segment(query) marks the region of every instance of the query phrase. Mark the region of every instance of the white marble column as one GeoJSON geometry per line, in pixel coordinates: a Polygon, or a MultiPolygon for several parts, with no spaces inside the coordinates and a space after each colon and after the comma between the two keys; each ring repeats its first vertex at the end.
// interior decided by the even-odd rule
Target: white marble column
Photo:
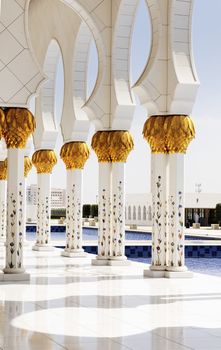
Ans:
{"type": "Polygon", "coordinates": [[[83,178],[82,169],[77,169],[73,170],[68,168],[67,173],[67,179],[66,192],[67,190],[66,199],[66,245],[64,251],[62,252],[62,256],[69,257],[83,257],[87,255],[84,251],[82,247],[82,192],[83,178]]]}
{"type": "Polygon", "coordinates": [[[150,270],[145,270],[144,274],[151,277],[163,277],[167,266],[168,232],[168,227],[167,222],[168,218],[167,205],[167,187],[168,159],[168,154],[151,154],[151,181],[152,203],[153,216],[152,227],[152,258],[151,263],[150,270]]]}
{"type": "Polygon", "coordinates": [[[6,250],[6,265],[4,269],[4,273],[15,274],[24,274],[25,270],[23,266],[23,250],[24,228],[23,222],[24,218],[24,150],[22,149],[16,149],[8,148],[8,184],[7,207],[7,227],[6,250]]]}
{"type": "Polygon", "coordinates": [[[99,162],[99,175],[98,202],[98,206],[99,210],[98,215],[99,224],[98,229],[98,254],[95,260],[91,261],[95,265],[106,265],[109,258],[112,254],[112,241],[111,218],[111,163],[107,162],[99,162]]]}
{"type": "Polygon", "coordinates": [[[51,237],[50,228],[51,206],[51,174],[54,166],[57,162],[56,156],[53,150],[40,150],[35,152],[32,158],[32,162],[37,170],[37,222],[36,241],[32,249],[38,251],[49,251],[53,249],[50,241],[51,237]]]}
{"type": "Polygon", "coordinates": [[[37,221],[36,240],[35,244],[32,249],[35,250],[52,250],[53,248],[50,243],[50,222],[51,208],[51,204],[50,206],[51,200],[50,196],[51,194],[51,174],[45,173],[41,173],[37,175],[37,221]]]}
{"type": "Polygon", "coordinates": [[[117,162],[112,164],[112,189],[111,212],[111,219],[112,241],[111,254],[110,259],[112,264],[114,264],[114,261],[119,263],[128,259],[125,255],[125,162],[117,162]]]}
{"type": "Polygon", "coordinates": [[[25,271],[23,264],[24,217],[24,149],[26,145],[28,137],[32,134],[35,128],[35,121],[31,112],[24,108],[8,108],[5,112],[4,136],[8,151],[7,168],[7,177],[8,181],[7,192],[7,223],[6,246],[6,259],[3,278],[3,280],[27,280],[31,277],[25,271]]]}
{"type": "Polygon", "coordinates": [[[62,252],[62,256],[67,257],[83,257],[87,256],[82,247],[82,202],[83,180],[83,169],[86,162],[89,157],[89,149],[86,143],[82,141],[73,141],[67,143],[63,145],[60,155],[66,166],[67,175],[66,194],[66,243],[64,251],[62,252]]]}
{"type": "Polygon", "coordinates": [[[6,223],[7,195],[7,162],[6,160],[4,161],[0,161],[0,242],[5,242],[6,236],[6,223]]]}
{"type": "Polygon", "coordinates": [[[152,250],[152,262],[150,270],[144,270],[144,275],[152,277],[191,277],[184,264],[184,206],[183,202],[184,196],[184,155],[190,142],[195,136],[194,124],[188,115],[179,115],[151,116],[145,123],[143,132],[144,136],[150,145],[152,153],[152,185],[153,205],[152,250]]]}
{"type": "Polygon", "coordinates": [[[30,171],[32,167],[32,163],[29,157],[27,156],[25,156],[24,159],[24,218],[23,223],[24,227],[23,232],[24,230],[24,245],[28,245],[28,242],[26,238],[26,233],[27,215],[27,198],[26,194],[27,190],[27,178],[30,171]]]}
{"type": "Polygon", "coordinates": [[[96,260],[91,261],[93,264],[108,265],[121,265],[128,264],[125,254],[125,192],[124,188],[125,184],[125,177],[124,170],[128,155],[133,148],[133,139],[130,133],[127,131],[110,130],[97,132],[92,139],[92,146],[98,156],[99,166],[99,219],[98,242],[98,254],[96,260]]]}
{"type": "Polygon", "coordinates": [[[187,271],[187,267],[185,265],[185,248],[184,225],[184,154],[177,153],[168,155],[169,175],[168,207],[168,227],[169,231],[168,250],[168,257],[167,276],[170,277],[177,272],[183,272],[187,271]]]}

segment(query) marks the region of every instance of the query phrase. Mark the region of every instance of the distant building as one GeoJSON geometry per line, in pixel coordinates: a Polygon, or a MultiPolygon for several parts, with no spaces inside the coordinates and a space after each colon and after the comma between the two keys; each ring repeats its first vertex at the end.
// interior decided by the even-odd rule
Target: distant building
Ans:
{"type": "Polygon", "coordinates": [[[125,221],[127,225],[131,225],[148,226],[152,225],[152,195],[150,194],[127,194],[126,196],[125,209],[125,221]]]}
{"type": "MultiPolygon", "coordinates": [[[[213,223],[216,223],[215,214],[215,209],[217,204],[221,202],[221,193],[216,194],[212,193],[185,193],[185,226],[191,225],[197,218],[199,222],[202,226],[209,226],[213,223]]],[[[126,200],[125,217],[127,225],[137,225],[141,226],[144,225],[148,226],[152,225],[152,198],[151,194],[126,194],[126,200]]]]}
{"type": "MultiPolygon", "coordinates": [[[[202,226],[209,226],[213,223],[216,223],[215,216],[215,209],[217,204],[221,202],[221,194],[203,193],[186,193],[185,198],[185,226],[191,225],[197,219],[202,226]]],[[[125,201],[125,221],[127,225],[148,226],[152,226],[152,195],[147,193],[143,194],[127,194],[125,201]]],[[[27,187],[27,220],[34,222],[36,221],[37,209],[37,185],[32,185],[27,187]]],[[[53,209],[66,208],[66,192],[64,189],[56,188],[52,188],[51,193],[51,208],[53,209]]]]}
{"type": "MultiPolygon", "coordinates": [[[[35,222],[36,221],[37,213],[37,185],[31,185],[27,187],[26,192],[27,212],[27,221],[35,222]]],[[[52,188],[51,191],[51,207],[52,209],[57,208],[65,208],[66,204],[66,192],[64,189],[56,188],[52,188]]]]}

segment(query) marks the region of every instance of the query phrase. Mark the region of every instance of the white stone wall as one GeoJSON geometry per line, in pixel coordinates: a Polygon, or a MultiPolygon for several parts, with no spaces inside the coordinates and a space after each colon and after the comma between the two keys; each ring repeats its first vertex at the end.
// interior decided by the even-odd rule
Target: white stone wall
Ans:
{"type": "MultiPolygon", "coordinates": [[[[65,189],[56,188],[52,188],[51,191],[51,207],[54,208],[64,208],[66,205],[66,193],[65,189]]],[[[27,205],[30,206],[36,206],[37,204],[37,185],[31,185],[27,187],[27,205]]]]}
{"type": "Polygon", "coordinates": [[[133,224],[141,226],[151,226],[152,224],[152,198],[151,194],[127,194],[126,196],[125,215],[125,219],[126,225],[131,225],[133,224]]]}

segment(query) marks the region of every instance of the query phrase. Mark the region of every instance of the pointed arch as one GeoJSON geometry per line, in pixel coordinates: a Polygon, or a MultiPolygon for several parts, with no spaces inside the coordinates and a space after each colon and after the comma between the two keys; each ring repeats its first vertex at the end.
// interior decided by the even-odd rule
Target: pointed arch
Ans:
{"type": "Polygon", "coordinates": [[[131,207],[129,204],[128,209],[128,220],[131,220],[132,218],[131,211],[131,207]]]}
{"type": "Polygon", "coordinates": [[[130,87],[130,61],[131,45],[131,41],[136,13],[137,7],[139,3],[139,0],[130,0],[130,2],[127,0],[121,0],[118,11],[117,16],[115,27],[115,34],[113,40],[113,46],[112,53],[113,61],[114,83],[116,96],[119,105],[133,104],[134,103],[130,87]]]}
{"type": "Polygon", "coordinates": [[[143,221],[146,221],[147,219],[147,210],[145,205],[143,208],[143,221]]]}
{"type": "Polygon", "coordinates": [[[75,113],[77,119],[87,119],[85,112],[81,109],[86,102],[87,98],[87,87],[88,65],[88,60],[90,49],[91,44],[93,37],[91,32],[85,22],[82,22],[77,35],[76,40],[75,51],[73,57],[73,74],[72,78],[73,84],[73,101],[75,113]]]}
{"type": "Polygon", "coordinates": [[[58,42],[54,39],[52,39],[49,44],[46,52],[43,67],[44,72],[47,78],[46,82],[43,86],[38,97],[36,99],[35,110],[37,127],[34,136],[35,149],[42,148],[50,149],[55,147],[58,132],[57,128],[57,124],[55,116],[55,98],[56,80],[58,65],[58,63],[62,56],[61,50],[58,42]]]}
{"type": "Polygon", "coordinates": [[[136,206],[133,206],[133,220],[137,220],[136,210],[136,206]]]}
{"type": "Polygon", "coordinates": [[[141,207],[139,204],[138,209],[138,220],[141,221],[141,207]]]}

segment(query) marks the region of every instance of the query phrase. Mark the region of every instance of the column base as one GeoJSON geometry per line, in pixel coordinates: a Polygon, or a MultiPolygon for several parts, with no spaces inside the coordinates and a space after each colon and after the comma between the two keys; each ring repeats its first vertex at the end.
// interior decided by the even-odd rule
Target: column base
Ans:
{"type": "Polygon", "coordinates": [[[144,277],[153,278],[164,278],[165,276],[165,270],[157,270],[146,269],[143,271],[143,275],[144,277]]]}
{"type": "Polygon", "coordinates": [[[87,254],[83,249],[77,249],[75,250],[65,250],[61,252],[61,256],[63,257],[78,258],[84,258],[88,256],[88,252],[87,254]]]}
{"type": "Polygon", "coordinates": [[[108,264],[108,258],[100,257],[101,256],[96,256],[96,258],[91,260],[91,264],[94,266],[107,266],[108,264]]]}
{"type": "Polygon", "coordinates": [[[192,278],[194,274],[190,271],[189,272],[186,266],[180,267],[164,267],[150,266],[150,268],[149,269],[145,269],[143,273],[144,277],[155,278],[192,278]]]}
{"type": "Polygon", "coordinates": [[[16,269],[4,268],[2,273],[0,273],[0,280],[1,282],[8,281],[6,282],[15,281],[30,281],[30,274],[25,272],[25,270],[23,269],[16,269]]]}
{"type": "Polygon", "coordinates": [[[109,257],[108,261],[108,265],[111,266],[128,266],[130,265],[130,261],[128,261],[126,256],[122,256],[118,257],[112,256],[113,257],[109,257]]]}
{"type": "Polygon", "coordinates": [[[1,275],[0,273],[0,282],[6,282],[23,281],[30,281],[30,274],[26,273],[16,274],[11,273],[9,274],[2,273],[1,275]]]}
{"type": "Polygon", "coordinates": [[[178,267],[176,271],[175,270],[173,271],[169,270],[165,271],[165,277],[168,278],[193,278],[194,274],[193,272],[187,270],[187,267],[186,269],[182,269],[181,267],[180,271],[178,267]]]}
{"type": "Polygon", "coordinates": [[[167,266],[166,269],[166,271],[173,272],[184,272],[188,271],[188,268],[185,266],[167,266]]]}
{"type": "Polygon", "coordinates": [[[126,256],[118,257],[110,257],[104,258],[106,257],[101,257],[97,256],[96,259],[92,259],[92,265],[97,266],[126,266],[130,265],[130,261],[128,261],[126,256]]]}
{"type": "Polygon", "coordinates": [[[32,248],[33,251],[53,251],[54,249],[54,247],[49,245],[34,245],[32,248]]]}

